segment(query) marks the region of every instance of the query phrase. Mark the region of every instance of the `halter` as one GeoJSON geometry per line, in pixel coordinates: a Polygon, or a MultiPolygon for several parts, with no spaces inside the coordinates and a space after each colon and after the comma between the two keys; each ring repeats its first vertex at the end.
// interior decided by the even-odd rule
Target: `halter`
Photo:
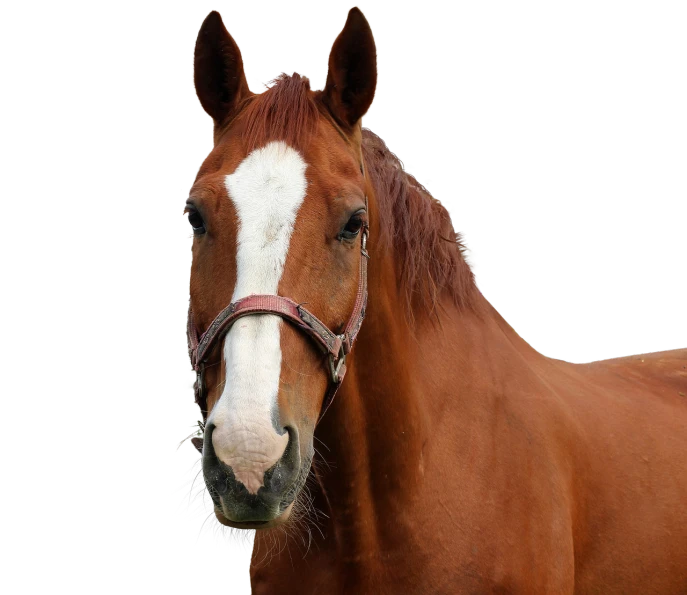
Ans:
{"type": "Polygon", "coordinates": [[[240,318],[252,315],[271,314],[279,316],[292,324],[310,338],[328,357],[329,386],[325,395],[319,418],[321,418],[331,404],[346,372],[346,357],[351,350],[362,324],[365,315],[367,302],[367,263],[369,256],[366,248],[370,225],[364,222],[361,233],[361,254],[358,287],[353,311],[342,333],[336,334],[306,308],[289,298],[276,295],[250,295],[231,303],[219,313],[202,335],[198,332],[191,307],[189,306],[187,333],[189,356],[197,376],[194,385],[195,400],[201,409],[204,421],[207,417],[207,396],[204,373],[207,361],[216,344],[227,334],[233,324],[240,318]]]}

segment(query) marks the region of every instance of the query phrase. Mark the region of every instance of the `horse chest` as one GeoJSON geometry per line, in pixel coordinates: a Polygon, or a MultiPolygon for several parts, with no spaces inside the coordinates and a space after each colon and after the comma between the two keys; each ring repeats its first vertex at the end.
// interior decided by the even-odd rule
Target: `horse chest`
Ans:
{"type": "Polygon", "coordinates": [[[472,528],[467,534],[445,527],[443,531],[436,526],[416,533],[415,539],[392,549],[348,554],[326,548],[325,541],[316,544],[305,560],[282,552],[265,567],[252,569],[253,592],[257,594],[278,592],[300,594],[314,593],[395,595],[399,593],[417,594],[496,593],[572,593],[573,581],[572,543],[553,549],[534,546],[530,543],[514,542],[506,530],[472,528]]]}

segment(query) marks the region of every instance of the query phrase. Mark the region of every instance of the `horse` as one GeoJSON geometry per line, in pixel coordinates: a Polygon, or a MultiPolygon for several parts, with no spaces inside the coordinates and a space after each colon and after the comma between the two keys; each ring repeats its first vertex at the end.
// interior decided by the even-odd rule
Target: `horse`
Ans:
{"type": "Polygon", "coordinates": [[[313,92],[306,77],[281,75],[260,95],[249,91],[240,50],[215,11],[202,24],[195,47],[194,78],[198,99],[214,123],[214,147],[201,166],[185,207],[193,232],[188,333],[189,351],[196,374],[195,395],[205,420],[199,445],[205,482],[219,523],[237,529],[256,529],[250,579],[253,593],[400,593],[687,593],[687,349],[575,365],[540,355],[508,325],[478,290],[460,240],[444,207],[408,173],[383,141],[360,123],[374,97],[377,76],[376,49],[370,26],[356,7],[331,48],[325,89],[313,92]]]}

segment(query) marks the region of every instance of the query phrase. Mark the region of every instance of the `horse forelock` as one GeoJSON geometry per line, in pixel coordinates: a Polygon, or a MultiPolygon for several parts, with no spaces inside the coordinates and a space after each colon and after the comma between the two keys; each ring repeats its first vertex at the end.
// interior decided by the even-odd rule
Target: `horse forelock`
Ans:
{"type": "Polygon", "coordinates": [[[291,76],[283,74],[271,82],[271,86],[263,93],[255,97],[246,107],[243,115],[246,123],[243,134],[243,139],[249,152],[261,147],[272,141],[283,141],[288,145],[302,152],[307,146],[317,126],[319,114],[308,79],[295,73],[291,76]]]}

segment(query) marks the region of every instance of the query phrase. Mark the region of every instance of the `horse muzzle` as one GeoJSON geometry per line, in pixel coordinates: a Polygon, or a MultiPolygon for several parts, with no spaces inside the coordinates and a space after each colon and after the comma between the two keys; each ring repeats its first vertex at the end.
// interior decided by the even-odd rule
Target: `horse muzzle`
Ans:
{"type": "Polygon", "coordinates": [[[215,511],[221,513],[216,517],[224,524],[244,528],[247,523],[271,524],[280,519],[285,520],[298,490],[297,481],[300,475],[301,459],[299,448],[298,429],[287,427],[281,436],[275,434],[270,449],[265,447],[266,439],[251,427],[240,432],[224,433],[210,422],[206,429],[203,447],[203,473],[208,491],[215,506],[215,511]]]}

